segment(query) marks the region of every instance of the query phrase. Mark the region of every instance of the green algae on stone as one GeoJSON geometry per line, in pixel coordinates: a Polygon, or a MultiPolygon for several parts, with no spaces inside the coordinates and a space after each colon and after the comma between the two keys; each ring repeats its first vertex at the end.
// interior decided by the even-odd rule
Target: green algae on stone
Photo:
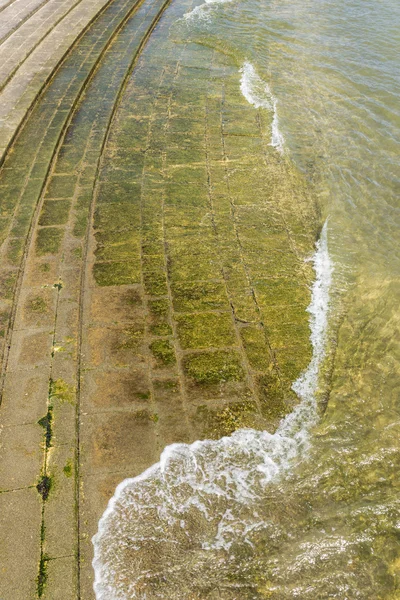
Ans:
{"type": "Polygon", "coordinates": [[[275,351],[275,355],[277,364],[284,380],[289,383],[294,381],[298,376],[307,366],[311,357],[311,350],[308,348],[305,349],[305,344],[301,345],[299,342],[299,345],[291,347],[279,349],[275,351]]]}
{"type": "Polygon", "coordinates": [[[64,467],[63,466],[63,471],[64,475],[68,478],[72,477],[73,471],[73,464],[71,460],[68,460],[64,467]]]}
{"type": "Polygon", "coordinates": [[[271,358],[270,349],[266,341],[265,334],[261,327],[253,326],[247,326],[240,329],[240,333],[249,363],[254,370],[263,371],[267,370],[271,363],[271,358]]]}
{"type": "Polygon", "coordinates": [[[9,239],[8,243],[7,252],[7,256],[8,260],[12,263],[19,263],[23,255],[25,244],[25,238],[20,237],[14,238],[9,239]]]}
{"type": "Polygon", "coordinates": [[[48,576],[47,573],[47,565],[49,558],[47,555],[43,554],[40,559],[39,564],[39,572],[36,581],[37,587],[36,585],[37,594],[40,599],[43,595],[47,581],[48,576]]]}
{"type": "Polygon", "coordinates": [[[47,304],[45,300],[40,296],[37,296],[29,300],[28,305],[29,310],[34,311],[32,312],[42,313],[46,312],[47,308],[47,304]]]}
{"type": "Polygon", "coordinates": [[[66,383],[63,379],[59,379],[55,380],[51,380],[50,383],[49,399],[57,399],[63,402],[73,403],[75,401],[76,391],[75,387],[66,383]]]}
{"type": "Polygon", "coordinates": [[[128,241],[118,241],[111,243],[106,243],[104,244],[98,243],[96,250],[96,259],[99,261],[119,261],[128,260],[131,258],[140,256],[140,244],[138,239],[133,239],[128,241]]]}
{"type": "Polygon", "coordinates": [[[297,280],[292,277],[278,277],[266,279],[259,278],[254,282],[259,302],[264,306],[278,306],[278,307],[297,304],[302,306],[309,303],[310,293],[308,287],[300,281],[297,280]]]}
{"type": "Polygon", "coordinates": [[[51,268],[50,264],[48,263],[42,263],[39,268],[42,273],[46,273],[50,272],[51,268]]]}
{"type": "Polygon", "coordinates": [[[157,269],[159,270],[144,271],[143,274],[144,285],[147,293],[153,296],[162,296],[166,295],[168,291],[165,271],[161,268],[157,269]]]}
{"type": "Polygon", "coordinates": [[[150,330],[153,335],[158,336],[169,336],[173,334],[172,329],[170,325],[168,323],[164,322],[160,322],[153,324],[150,326],[150,330]]]}
{"type": "Polygon", "coordinates": [[[140,282],[140,270],[139,265],[128,262],[106,262],[104,263],[96,263],[93,267],[93,275],[96,282],[100,286],[126,285],[140,282]]]}
{"type": "Polygon", "coordinates": [[[197,418],[201,418],[204,423],[205,429],[205,435],[215,438],[231,435],[235,431],[240,428],[247,427],[254,427],[255,421],[259,416],[257,413],[257,404],[252,400],[241,402],[235,402],[227,405],[221,409],[211,409],[206,406],[200,406],[197,411],[197,418]]]}
{"type": "Polygon", "coordinates": [[[39,220],[39,225],[43,226],[54,225],[60,225],[65,224],[68,220],[69,213],[70,207],[70,202],[63,200],[48,200],[44,202],[44,203],[39,220]]]}
{"type": "Polygon", "coordinates": [[[38,230],[36,241],[36,251],[38,255],[55,254],[57,253],[60,247],[64,232],[63,230],[58,228],[52,227],[46,227],[38,230]]]}
{"type": "Polygon", "coordinates": [[[221,309],[227,306],[228,302],[223,284],[218,282],[211,281],[197,282],[175,282],[172,287],[173,304],[176,311],[181,312],[186,312],[208,310],[221,309]]]}
{"type": "Polygon", "coordinates": [[[178,329],[178,334],[181,345],[184,349],[195,349],[230,346],[234,345],[236,340],[231,315],[230,313],[200,313],[189,315],[177,315],[176,318],[178,329]]]}
{"type": "Polygon", "coordinates": [[[196,382],[200,384],[215,384],[228,381],[242,381],[244,377],[244,373],[239,354],[235,351],[214,351],[216,352],[198,353],[186,356],[184,360],[184,369],[188,376],[192,378],[196,382]]]}
{"type": "Polygon", "coordinates": [[[166,366],[175,364],[176,360],[175,353],[173,346],[169,340],[164,340],[158,339],[153,341],[150,345],[150,349],[152,353],[159,363],[166,366]]]}
{"type": "Polygon", "coordinates": [[[277,372],[272,369],[258,378],[257,384],[261,401],[261,411],[264,417],[270,419],[274,419],[282,417],[288,412],[288,406],[285,401],[285,396],[287,392],[284,388],[277,372]]]}
{"type": "Polygon", "coordinates": [[[117,349],[125,349],[136,350],[143,339],[144,332],[144,328],[141,326],[131,326],[124,329],[119,333],[119,337],[118,341],[116,345],[117,349]]]}
{"type": "Polygon", "coordinates": [[[71,198],[73,195],[76,183],[76,176],[69,174],[54,174],[51,178],[50,182],[46,191],[46,197],[53,198],[71,198]]]}
{"type": "Polygon", "coordinates": [[[151,313],[158,316],[164,316],[168,315],[169,309],[169,300],[166,298],[159,298],[161,299],[154,300],[150,300],[149,303],[149,308],[151,313]]]}

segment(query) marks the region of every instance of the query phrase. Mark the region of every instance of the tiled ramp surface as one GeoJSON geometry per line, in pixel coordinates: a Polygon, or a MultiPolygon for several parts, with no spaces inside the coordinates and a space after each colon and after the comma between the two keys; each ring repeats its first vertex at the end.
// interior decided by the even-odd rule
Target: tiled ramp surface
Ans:
{"type": "Polygon", "coordinates": [[[135,476],[157,460],[163,447],[173,442],[225,435],[242,426],[273,429],[297,400],[289,387],[311,359],[307,309],[312,271],[304,259],[311,254],[318,227],[317,212],[303,181],[287,161],[269,145],[271,115],[254,109],[241,95],[238,67],[224,55],[193,43],[175,45],[172,32],[178,18],[192,6],[187,0],[166,4],[165,0],[113,1],[74,46],[37,103],[7,155],[0,173],[1,219],[0,289],[3,350],[0,462],[0,599],[93,599],[90,539],[116,485],[127,476],[135,476]]]}

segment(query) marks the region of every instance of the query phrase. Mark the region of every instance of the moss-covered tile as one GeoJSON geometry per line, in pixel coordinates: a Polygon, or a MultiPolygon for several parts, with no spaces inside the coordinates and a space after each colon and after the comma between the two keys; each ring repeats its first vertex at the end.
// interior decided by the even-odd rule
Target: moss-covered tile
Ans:
{"type": "MultiPolygon", "coordinates": [[[[168,171],[168,178],[172,184],[178,184],[186,186],[190,184],[190,187],[202,187],[207,191],[207,181],[208,183],[207,172],[205,166],[188,166],[184,165],[182,166],[178,166],[168,171]]],[[[182,140],[177,140],[177,144],[181,146],[182,140]]],[[[174,143],[174,139],[169,139],[170,143],[174,143]]]]}
{"type": "Polygon", "coordinates": [[[48,200],[44,202],[44,204],[40,216],[39,220],[39,224],[43,226],[52,225],[60,225],[65,224],[68,220],[69,213],[70,207],[70,202],[66,200],[48,200]]]}
{"type": "Polygon", "coordinates": [[[150,331],[153,335],[160,336],[171,336],[173,332],[172,331],[172,327],[166,322],[158,322],[151,324],[150,331]]]}
{"type": "Polygon", "coordinates": [[[106,181],[101,184],[97,200],[98,204],[111,203],[127,203],[132,205],[138,207],[141,199],[141,187],[139,183],[123,182],[127,175],[125,171],[119,171],[114,173],[116,178],[118,178],[118,183],[106,181]]]}
{"type": "Polygon", "coordinates": [[[99,243],[96,248],[96,259],[100,261],[122,261],[131,259],[136,260],[140,260],[140,241],[136,239],[131,240],[126,242],[124,241],[112,243],[99,243]]]}
{"type": "Polygon", "coordinates": [[[189,183],[186,186],[170,184],[166,189],[166,202],[167,206],[176,207],[182,206],[186,208],[188,207],[208,209],[209,201],[207,191],[204,187],[194,186],[189,183]]]}
{"type": "Polygon", "coordinates": [[[105,263],[98,262],[93,267],[93,275],[96,282],[100,286],[123,285],[138,283],[140,282],[140,265],[132,262],[103,262],[105,263]]]}
{"type": "Polygon", "coordinates": [[[161,298],[163,299],[151,300],[148,302],[150,312],[154,315],[162,317],[166,317],[168,315],[169,309],[169,300],[166,298],[161,298]]]}
{"type": "Polygon", "coordinates": [[[174,308],[176,312],[187,312],[207,310],[228,308],[229,304],[223,283],[212,281],[194,281],[192,282],[175,282],[172,286],[172,292],[174,308]]]}
{"type": "Polygon", "coordinates": [[[64,232],[63,230],[55,227],[46,227],[38,230],[36,241],[36,251],[38,255],[53,254],[57,253],[60,247],[63,238],[64,232]]]}
{"type": "Polygon", "coordinates": [[[51,177],[50,182],[46,191],[46,197],[51,198],[72,198],[75,189],[77,178],[76,180],[76,176],[70,174],[60,175],[56,174],[51,177]]]}
{"type": "Polygon", "coordinates": [[[203,427],[203,435],[214,439],[218,439],[223,436],[228,436],[238,429],[246,427],[254,427],[260,420],[256,403],[253,399],[249,399],[242,402],[233,402],[223,407],[215,409],[211,409],[205,405],[201,405],[197,410],[193,420],[197,423],[199,422],[203,427]]]}
{"type": "Polygon", "coordinates": [[[300,281],[291,277],[278,277],[276,278],[262,279],[258,279],[254,282],[254,286],[257,296],[258,301],[264,306],[275,306],[292,305],[297,304],[303,307],[309,303],[310,299],[310,291],[308,287],[300,281]]]}
{"type": "Polygon", "coordinates": [[[13,296],[14,290],[18,275],[17,269],[13,270],[14,269],[8,269],[0,272],[0,294],[2,299],[6,300],[10,300],[13,296]]]}
{"type": "Polygon", "coordinates": [[[196,383],[204,385],[211,384],[216,384],[229,381],[242,381],[244,377],[244,372],[239,354],[235,351],[214,351],[216,352],[198,353],[186,356],[184,360],[184,368],[187,375],[193,379],[196,383]]]}
{"type": "Polygon", "coordinates": [[[141,325],[132,325],[132,326],[124,328],[118,332],[118,338],[116,342],[115,346],[117,350],[132,350],[136,351],[142,342],[144,338],[144,327],[141,325]]]}
{"type": "Polygon", "coordinates": [[[169,340],[162,339],[158,339],[153,341],[150,345],[150,349],[153,355],[156,359],[158,364],[165,366],[169,366],[175,364],[176,360],[175,353],[173,345],[169,340]]]}
{"type": "Polygon", "coordinates": [[[116,232],[137,228],[140,223],[140,213],[137,206],[131,204],[126,202],[116,202],[114,203],[98,205],[95,212],[94,221],[94,225],[95,229],[104,230],[108,232],[116,232]]]}
{"type": "Polygon", "coordinates": [[[193,281],[197,279],[204,280],[216,280],[220,275],[220,267],[216,255],[208,253],[204,253],[196,252],[197,253],[176,255],[168,260],[168,267],[171,280],[175,282],[180,281],[193,281]]]}
{"type": "Polygon", "coordinates": [[[217,347],[222,347],[235,345],[236,339],[231,314],[229,313],[201,313],[190,315],[177,315],[176,318],[179,338],[182,348],[187,349],[197,349],[217,347]]]}
{"type": "Polygon", "coordinates": [[[9,262],[15,264],[19,264],[23,255],[24,250],[26,241],[24,237],[18,237],[16,238],[9,238],[7,246],[7,258],[9,262]]]}
{"type": "Polygon", "coordinates": [[[167,165],[170,166],[179,165],[198,164],[204,161],[205,155],[205,148],[198,146],[199,147],[194,147],[182,145],[178,145],[168,144],[167,149],[167,165]]]}
{"type": "Polygon", "coordinates": [[[249,326],[240,328],[240,333],[243,343],[245,351],[251,367],[256,370],[263,371],[267,370],[271,364],[271,355],[269,347],[266,341],[265,334],[261,326],[249,326]]]}
{"type": "Polygon", "coordinates": [[[153,296],[163,296],[167,294],[168,290],[165,270],[161,267],[158,269],[147,270],[143,271],[143,278],[145,289],[147,294],[153,296]]]}
{"type": "MultiPolygon", "coordinates": [[[[10,225],[10,221],[8,217],[0,217],[0,243],[2,243],[6,237],[7,235],[8,229],[10,225]]],[[[15,234],[18,235],[18,233],[15,234]]]]}
{"type": "Polygon", "coordinates": [[[285,400],[284,388],[280,379],[276,371],[272,369],[269,372],[264,374],[258,379],[257,384],[261,401],[261,409],[264,416],[269,419],[274,419],[283,417],[287,411],[287,407],[285,400]]]}

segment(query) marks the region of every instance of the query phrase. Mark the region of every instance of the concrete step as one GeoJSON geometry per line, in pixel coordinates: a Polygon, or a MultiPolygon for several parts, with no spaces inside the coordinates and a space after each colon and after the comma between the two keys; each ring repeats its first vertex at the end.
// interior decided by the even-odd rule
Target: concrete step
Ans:
{"type": "Polygon", "coordinates": [[[38,95],[50,78],[54,71],[68,53],[69,49],[102,9],[108,4],[110,0],[82,0],[68,15],[65,19],[58,23],[29,55],[0,94],[0,164],[4,158],[5,152],[38,95]]]}
{"type": "Polygon", "coordinates": [[[42,6],[42,8],[21,25],[1,44],[0,51],[2,58],[2,62],[0,66],[0,90],[2,90],[24,61],[62,19],[66,18],[69,12],[82,1],[80,0],[50,0],[42,6]]]}
{"type": "Polygon", "coordinates": [[[75,47],[36,106],[9,154],[0,173],[1,194],[3,199],[3,223],[6,227],[0,258],[0,286],[9,272],[15,276],[8,288],[8,309],[5,293],[2,317],[7,313],[11,316],[5,360],[4,390],[1,417],[7,435],[2,451],[1,485],[5,494],[12,493],[14,514],[22,513],[29,504],[30,522],[17,518],[2,529],[5,533],[2,568],[0,575],[0,596],[20,600],[35,597],[35,589],[42,598],[78,598],[76,574],[77,536],[75,477],[66,477],[64,467],[69,465],[72,474],[78,473],[75,461],[76,392],[79,375],[78,352],[83,280],[81,273],[86,264],[85,243],[90,211],[91,193],[96,183],[97,169],[116,104],[132,65],[164,6],[164,0],[147,0],[138,7],[130,0],[121,0],[112,4],[75,47]],[[56,481],[54,495],[43,503],[34,486],[48,472],[56,481]],[[43,443],[43,415],[49,412],[53,415],[51,448],[43,443]],[[48,580],[44,589],[39,589],[40,577],[44,578],[45,564],[48,568],[48,580]],[[69,350],[56,352],[59,340],[65,340],[69,350]],[[59,391],[60,380],[66,386],[67,396],[59,391]]]}
{"type": "Polygon", "coordinates": [[[20,26],[24,22],[37,12],[43,6],[48,3],[49,0],[26,0],[22,1],[16,1],[5,7],[1,14],[0,25],[0,44],[20,26]]]}

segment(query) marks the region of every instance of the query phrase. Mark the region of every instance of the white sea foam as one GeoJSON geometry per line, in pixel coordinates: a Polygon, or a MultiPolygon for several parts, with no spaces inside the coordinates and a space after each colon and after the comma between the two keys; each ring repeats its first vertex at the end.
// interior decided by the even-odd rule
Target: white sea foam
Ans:
{"type": "Polygon", "coordinates": [[[196,19],[203,20],[210,20],[212,12],[212,9],[216,8],[219,5],[228,3],[233,1],[231,0],[206,0],[203,4],[197,6],[183,16],[183,21],[189,22],[196,19]]]}
{"type": "Polygon", "coordinates": [[[95,591],[97,600],[125,600],[132,598],[146,599],[146,582],[159,576],[163,569],[156,563],[164,552],[170,564],[172,556],[178,565],[169,571],[168,581],[172,580],[179,569],[187,569],[187,543],[193,543],[201,554],[198,567],[192,569],[192,575],[205,564],[204,552],[211,557],[213,552],[230,551],[235,540],[251,546],[251,534],[267,525],[260,516],[257,507],[265,505],[264,496],[266,487],[293,466],[308,451],[310,430],[317,420],[316,394],[319,368],[325,352],[332,267],[327,246],[327,223],[325,225],[312,260],[316,275],[312,290],[312,298],[309,308],[313,354],[309,366],[292,386],[301,401],[290,415],[283,419],[275,434],[248,429],[239,430],[217,441],[198,441],[192,444],[174,444],[165,448],[158,463],[137,477],[123,481],[118,487],[99,523],[98,532],[93,538],[94,550],[95,591]],[[179,555],[182,559],[179,567],[179,555]]]}
{"type": "Polygon", "coordinates": [[[277,111],[278,100],[274,97],[268,84],[263,81],[257,73],[253,65],[249,62],[245,62],[240,70],[241,76],[240,88],[242,93],[246,100],[256,108],[262,108],[273,112],[271,128],[271,145],[283,154],[284,146],[284,138],[279,128],[278,109],[277,111]]]}

